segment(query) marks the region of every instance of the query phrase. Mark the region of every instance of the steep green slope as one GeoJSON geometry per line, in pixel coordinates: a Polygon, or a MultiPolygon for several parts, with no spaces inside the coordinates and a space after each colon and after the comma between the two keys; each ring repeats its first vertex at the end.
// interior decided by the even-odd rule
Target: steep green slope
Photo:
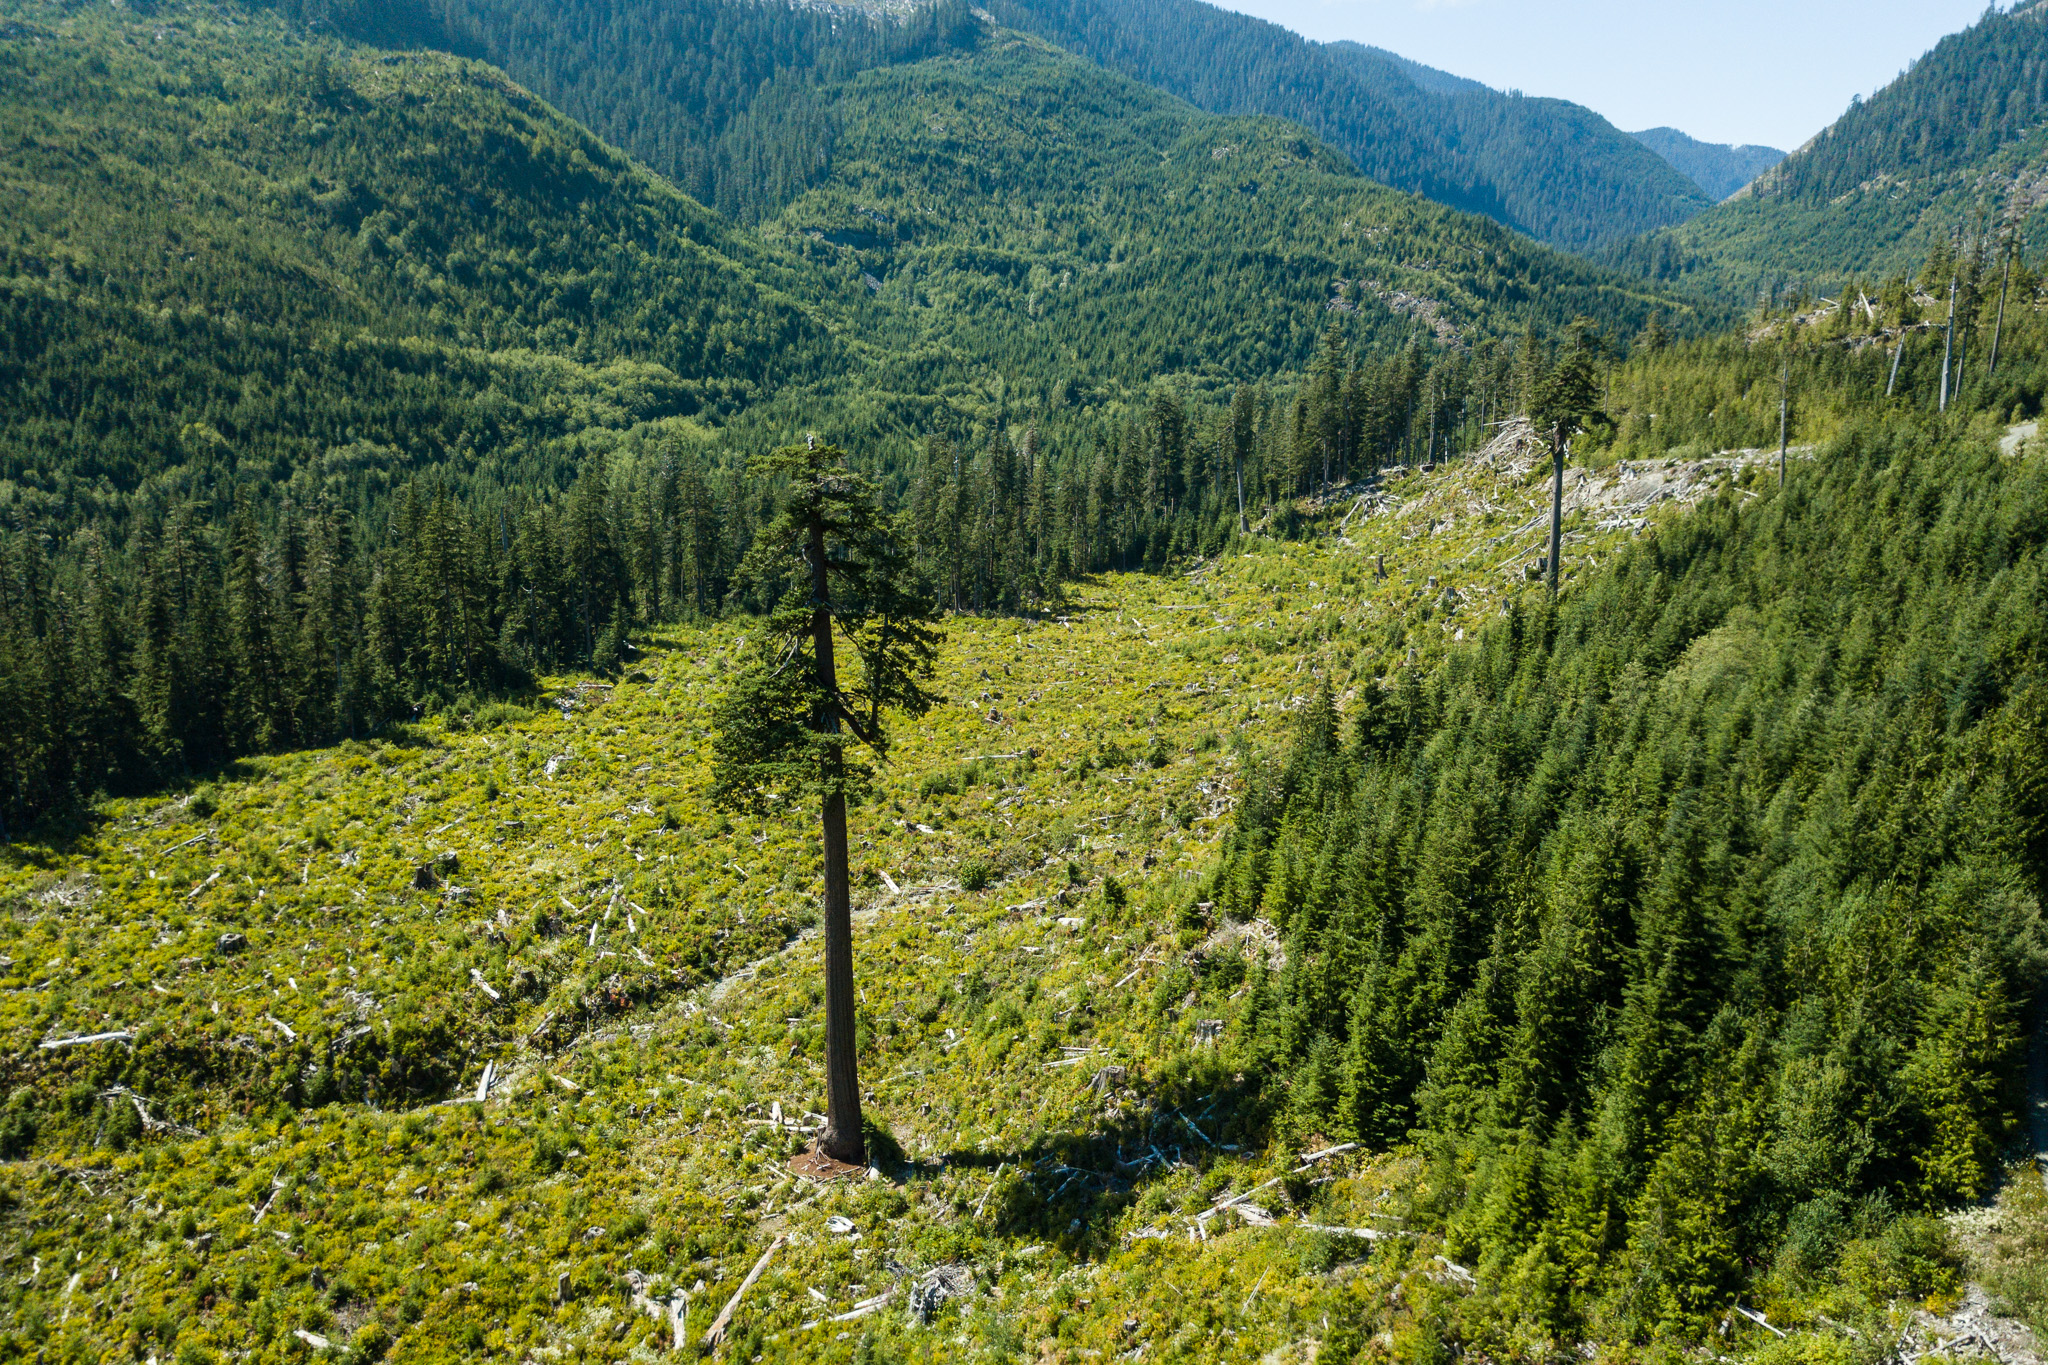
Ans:
{"type": "Polygon", "coordinates": [[[750,222],[772,212],[818,181],[832,164],[838,121],[819,89],[872,67],[912,61],[975,43],[981,27],[959,0],[912,6],[832,6],[700,0],[655,5],[641,0],[580,0],[572,5],[525,0],[427,0],[411,8],[363,2],[341,16],[342,28],[374,43],[407,42],[445,47],[499,66],[613,143],[728,217],[750,222]]]}
{"type": "MultiPolygon", "coordinates": [[[[526,0],[428,0],[409,23],[387,5],[360,4],[342,13],[344,27],[372,41],[423,41],[491,61],[708,203],[750,220],[771,212],[822,179],[840,154],[841,118],[821,92],[856,74],[973,46],[976,26],[967,6],[946,0],[893,13],[884,7],[813,7],[704,0],[658,5],[645,0],[578,0],[566,5],[526,0]]],[[[1560,101],[1519,100],[1479,87],[1449,96],[1413,80],[1400,64],[1352,44],[1324,49],[1272,25],[1186,0],[1141,7],[1016,0],[993,10],[998,23],[1031,32],[1220,114],[1270,114],[1298,121],[1329,141],[1375,179],[1497,220],[1567,249],[1583,249],[1684,219],[1710,202],[1684,178],[1590,112],[1560,101]]]]}
{"type": "Polygon", "coordinates": [[[1937,242],[2018,216],[2033,228],[2038,210],[2034,188],[2048,154],[2048,132],[2040,124],[2048,105],[2048,9],[2033,3],[2010,12],[1990,11],[1970,29],[1945,39],[1892,84],[1856,105],[1819,137],[1755,181],[1744,194],[1685,224],[1654,232],[1603,257],[1663,281],[1685,280],[1732,297],[1753,297],[1759,287],[1792,281],[1831,291],[1850,278],[1912,270],[1937,242]]]}
{"type": "Polygon", "coordinates": [[[868,278],[876,296],[855,329],[886,352],[892,384],[933,390],[951,376],[932,367],[944,358],[1051,387],[1143,386],[1157,376],[1186,372],[1211,382],[1305,368],[1325,326],[1338,319],[1361,350],[1389,351],[1413,336],[1429,341],[1515,335],[1527,324],[1549,333],[1584,315],[1631,335],[1655,312],[1696,325],[1700,315],[1669,297],[1616,286],[1615,277],[1477,218],[1372,184],[1293,126],[1274,119],[1218,118],[1016,33],[996,31],[972,53],[868,72],[834,91],[840,149],[828,180],[763,227],[765,240],[844,278],[868,278]]]}
{"type": "Polygon", "coordinates": [[[845,164],[761,239],[728,226],[486,68],[436,55],[317,50],[262,14],[240,25],[182,10],[153,25],[88,8],[30,12],[4,40],[5,173],[21,198],[4,254],[8,430],[18,433],[8,470],[111,479],[118,487],[193,462],[264,469],[273,481],[351,444],[378,470],[484,461],[519,486],[565,482],[569,439],[691,414],[726,415],[797,383],[811,404],[875,390],[847,368],[882,365],[888,389],[927,397],[1003,375],[1049,391],[1120,392],[1176,370],[1244,381],[1305,365],[1327,318],[1353,316],[1359,341],[1391,346],[1417,331],[1505,334],[1589,314],[1624,332],[1677,305],[1471,219],[1376,189],[1283,125],[1222,121],[1053,51],[977,27],[962,57],[894,67],[814,92],[843,130],[845,164]],[[987,145],[943,131],[942,97],[987,145]],[[563,411],[547,413],[549,384],[564,390],[563,411]]]}
{"type": "Polygon", "coordinates": [[[1418,86],[1399,64],[1356,44],[1314,45],[1283,28],[1192,0],[1154,0],[1112,4],[1097,0],[1004,0],[989,7],[998,19],[1217,112],[1285,117],[1310,128],[1376,180],[1494,219],[1559,247],[1580,250],[1685,219],[1707,207],[1709,200],[1667,164],[1589,111],[1562,101],[1522,99],[1483,89],[1444,93],[1418,86]]]}
{"type": "Polygon", "coordinates": [[[1328,45],[1332,51],[1341,53],[1348,49],[1358,49],[1393,64],[1414,84],[1420,88],[1442,94],[1485,91],[1491,89],[1482,83],[1408,59],[1385,49],[1346,41],[1339,41],[1328,45]]]}
{"type": "Polygon", "coordinates": [[[1505,93],[1474,83],[1454,85],[1455,78],[1416,74],[1415,65],[1359,44],[1338,42],[1326,48],[1336,64],[1361,85],[1404,103],[1417,125],[1434,131],[1450,164],[1462,165],[1475,205],[1490,196],[1496,206],[1480,210],[1538,239],[1573,250],[1585,250],[1615,241],[1627,222],[1679,223],[1706,209],[1711,201],[1692,180],[1590,109],[1568,101],[1505,93]]]}
{"type": "Polygon", "coordinates": [[[124,492],[177,467],[216,465],[282,482],[323,459],[354,445],[361,456],[332,465],[341,486],[414,468],[493,463],[499,480],[552,483],[567,456],[543,451],[587,425],[623,426],[751,402],[780,380],[821,377],[841,367],[830,333],[773,284],[778,267],[757,246],[487,68],[442,56],[322,52],[261,13],[239,22],[185,9],[142,24],[91,8],[11,22],[0,44],[0,169],[12,201],[8,239],[0,244],[0,358],[10,377],[0,401],[6,476],[63,499],[53,482],[105,480],[124,492]]]}
{"type": "Polygon", "coordinates": [[[1718,202],[1724,200],[1785,159],[1786,153],[1773,148],[1754,145],[1739,146],[1704,143],[1674,128],[1662,127],[1629,134],[1659,155],[1718,202]]]}

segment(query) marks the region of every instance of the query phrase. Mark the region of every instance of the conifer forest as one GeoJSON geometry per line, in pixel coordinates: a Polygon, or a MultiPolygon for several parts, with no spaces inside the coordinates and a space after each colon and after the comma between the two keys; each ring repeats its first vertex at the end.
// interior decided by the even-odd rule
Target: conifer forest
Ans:
{"type": "Polygon", "coordinates": [[[1618,131],[1600,115],[1189,0],[848,0],[0,0],[0,1362],[1154,1362],[1871,1365],[2048,1358],[2048,198],[2048,3],[1994,5],[1791,155],[1618,131]]]}

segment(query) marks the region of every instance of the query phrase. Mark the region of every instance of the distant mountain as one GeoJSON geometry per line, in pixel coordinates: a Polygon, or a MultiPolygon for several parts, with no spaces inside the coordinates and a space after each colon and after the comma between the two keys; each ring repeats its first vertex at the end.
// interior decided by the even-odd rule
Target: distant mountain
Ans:
{"type": "Polygon", "coordinates": [[[1946,38],[1893,83],[1848,110],[1834,125],[1722,205],[1680,226],[1667,227],[1605,253],[1605,258],[1663,281],[1694,280],[1736,298],[1776,283],[1801,283],[1823,290],[1851,276],[1882,275],[1916,266],[1936,243],[1961,230],[1996,229],[2006,213],[2038,218],[2039,189],[2048,158],[2048,5],[2036,3],[2010,13],[1990,12],[1969,29],[1946,38]]]}
{"type": "Polygon", "coordinates": [[[1583,251],[1691,217],[1712,204],[1707,195],[1650,151],[1590,111],[1564,101],[1529,99],[1488,89],[1357,44],[1315,44],[1277,25],[1192,0],[985,0],[1001,24],[1038,35],[1104,66],[1167,90],[1210,112],[1272,114],[1304,125],[1351,158],[1367,176],[1455,207],[1484,214],[1552,245],[1583,251]]]}
{"type": "Polygon", "coordinates": [[[1786,152],[1765,146],[1713,144],[1701,142],[1674,128],[1660,127],[1630,134],[1718,201],[1725,199],[1786,158],[1786,152]]]}

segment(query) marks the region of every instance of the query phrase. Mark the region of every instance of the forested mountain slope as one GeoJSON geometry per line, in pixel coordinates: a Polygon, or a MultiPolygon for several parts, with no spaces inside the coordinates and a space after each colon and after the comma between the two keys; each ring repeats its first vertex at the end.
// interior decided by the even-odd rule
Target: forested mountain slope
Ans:
{"type": "Polygon", "coordinates": [[[1214,112],[1270,114],[1302,123],[1352,159],[1365,175],[1489,217],[1554,245],[1578,251],[1692,216],[1711,202],[1696,186],[1591,111],[1562,101],[1525,99],[1481,88],[1448,93],[1418,86],[1399,61],[1355,44],[1319,45],[1272,24],[1191,0],[1149,0],[1113,4],[1098,0],[1002,0],[990,8],[1004,24],[1035,32],[1087,58],[1160,87],[1214,112]]]}
{"type": "Polygon", "coordinates": [[[1490,89],[1481,82],[1458,76],[1452,73],[1414,61],[1382,48],[1345,41],[1338,41],[1328,45],[1332,51],[1340,53],[1348,49],[1361,49],[1373,56],[1393,63],[1414,84],[1420,88],[1442,94],[1486,91],[1490,89]]]}
{"type": "Polygon", "coordinates": [[[977,43],[982,26],[959,0],[893,8],[695,0],[656,4],[643,0],[579,0],[566,4],[526,0],[421,0],[416,4],[363,1],[334,15],[338,28],[370,42],[435,45],[491,62],[707,205],[740,222],[770,214],[820,179],[832,164],[839,122],[820,90],[868,68],[917,60],[977,43]]]}
{"type": "Polygon", "coordinates": [[[1660,127],[1630,134],[1651,149],[1718,202],[1753,182],[1758,176],[1785,159],[1786,153],[1773,148],[1754,145],[1736,146],[1704,143],[1674,128],[1660,127]]]}
{"type": "Polygon", "coordinates": [[[775,285],[787,269],[718,219],[484,66],[432,54],[381,57],[305,44],[262,14],[238,25],[187,10],[141,26],[90,8],[63,19],[12,21],[0,43],[1,167],[12,192],[9,240],[0,243],[0,342],[11,377],[0,405],[7,436],[0,467],[28,487],[80,480],[130,494],[171,469],[217,467],[282,482],[328,470],[344,486],[444,464],[461,478],[483,460],[499,482],[552,480],[533,447],[594,422],[617,425],[738,405],[793,377],[818,378],[843,366],[828,330],[775,285]]]}
{"type": "Polygon", "coordinates": [[[935,345],[1039,389],[1137,385],[1182,372],[1212,385],[1301,367],[1333,319],[1360,350],[1386,353],[1417,337],[1431,342],[1512,336],[1531,324],[1547,332],[1585,315],[1631,335],[1655,313],[1697,327],[1701,315],[1668,297],[1617,288],[1615,277],[1486,222],[1371,183],[1295,126],[1276,119],[1218,118],[1026,36],[997,29],[971,52],[869,71],[832,91],[840,148],[828,180],[763,227],[763,239],[836,273],[866,276],[876,296],[859,329],[888,353],[899,383],[934,388],[939,376],[917,372],[935,345]]]}
{"type": "Polygon", "coordinates": [[[726,224],[489,70],[457,59],[310,46],[260,13],[242,24],[176,11],[147,26],[92,8],[22,17],[0,42],[10,134],[1,150],[20,198],[4,260],[13,366],[9,423],[42,471],[112,479],[120,488],[202,454],[218,438],[278,478],[338,444],[510,458],[530,483],[542,467],[504,451],[587,427],[734,410],[793,382],[832,389],[856,362],[923,366],[904,381],[925,396],[999,371],[1038,389],[1137,386],[1176,370],[1246,381],[1305,365],[1327,319],[1350,319],[1357,343],[1395,345],[1438,320],[1465,335],[1505,335],[1590,314],[1625,332],[1674,303],[1492,227],[1363,182],[1326,149],[1274,122],[1221,120],[1033,43],[979,28],[958,57],[888,69],[829,91],[850,140],[846,168],[758,237],[726,224]],[[591,398],[603,414],[544,416],[521,409],[540,369],[591,398]],[[334,358],[330,337],[411,341],[406,360],[334,358]],[[103,352],[116,358],[140,403],[108,403],[103,352]],[[496,385],[488,423],[444,404],[496,385]],[[402,399],[370,371],[413,371],[402,399]],[[306,379],[261,399],[295,363],[306,379]],[[346,384],[322,366],[369,366],[346,384]]]}
{"type": "MultiPolygon", "coordinates": [[[[647,0],[427,0],[400,20],[396,5],[359,4],[337,14],[342,28],[371,40],[428,42],[491,61],[715,208],[750,220],[772,212],[826,175],[838,154],[841,121],[824,90],[852,75],[974,45],[976,21],[958,0],[938,0],[903,14],[872,7],[817,7],[708,0],[656,5],[647,0]]],[[[1515,99],[1476,85],[1448,93],[1439,81],[1416,81],[1400,60],[1349,43],[1322,48],[1273,25],[1187,0],[1108,6],[1089,0],[1018,0],[994,8],[996,18],[1220,114],[1275,114],[1310,127],[1375,179],[1497,220],[1555,245],[1580,250],[1683,219],[1711,202],[1680,175],[1589,111],[1560,101],[1515,99]]]]}
{"type": "Polygon", "coordinates": [[[1440,447],[1508,401],[1502,338],[1594,315],[1622,333],[1687,310],[1623,277],[1363,179],[1298,129],[1270,120],[1218,118],[1022,36],[976,24],[965,49],[824,86],[850,151],[826,180],[758,232],[727,223],[481,64],[436,53],[391,53],[308,38],[272,11],[25,9],[0,38],[0,162],[21,207],[1,248],[1,448],[19,613],[0,655],[12,778],[0,806],[8,820],[257,749],[327,739],[572,660],[614,660],[631,624],[719,609],[768,491],[737,478],[741,455],[824,429],[856,449],[923,518],[924,562],[965,606],[1042,600],[1074,575],[1196,552],[1242,520],[1221,471],[1249,465],[1249,517],[1308,486],[1440,447]]]}
{"type": "Polygon", "coordinates": [[[2048,7],[2033,3],[2009,12],[1990,11],[1968,30],[1945,39],[1897,80],[1851,109],[1819,137],[1755,181],[1742,196],[1682,225],[1656,231],[1605,257],[1665,281],[1687,280],[1731,296],[1754,296],[1755,289],[1794,282],[1831,292],[1851,277],[1910,270],[1923,261],[1933,245],[1958,233],[1997,237],[2010,219],[2036,225],[2041,173],[2048,160],[2048,7]]]}

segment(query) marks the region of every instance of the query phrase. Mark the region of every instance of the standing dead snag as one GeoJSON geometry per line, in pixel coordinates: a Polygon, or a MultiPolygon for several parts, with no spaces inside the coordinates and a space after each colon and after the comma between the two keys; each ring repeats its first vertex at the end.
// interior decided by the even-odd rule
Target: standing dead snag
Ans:
{"type": "Polygon", "coordinates": [[[886,757],[885,708],[922,716],[937,700],[922,684],[931,677],[941,636],[934,626],[937,606],[916,594],[902,536],[880,507],[879,491],[871,481],[843,467],[844,451],[812,441],[753,462],[756,477],[788,480],[781,510],[757,537],[740,571],[741,590],[775,602],[767,630],[755,636],[747,664],[715,709],[713,800],[722,807],[756,815],[799,795],[819,800],[824,871],[827,1120],[814,1149],[838,1162],[865,1165],[857,1068],[846,806],[864,792],[872,772],[846,750],[848,732],[878,759],[886,757]],[[859,683],[842,687],[837,650],[842,638],[859,664],[859,683]]]}

